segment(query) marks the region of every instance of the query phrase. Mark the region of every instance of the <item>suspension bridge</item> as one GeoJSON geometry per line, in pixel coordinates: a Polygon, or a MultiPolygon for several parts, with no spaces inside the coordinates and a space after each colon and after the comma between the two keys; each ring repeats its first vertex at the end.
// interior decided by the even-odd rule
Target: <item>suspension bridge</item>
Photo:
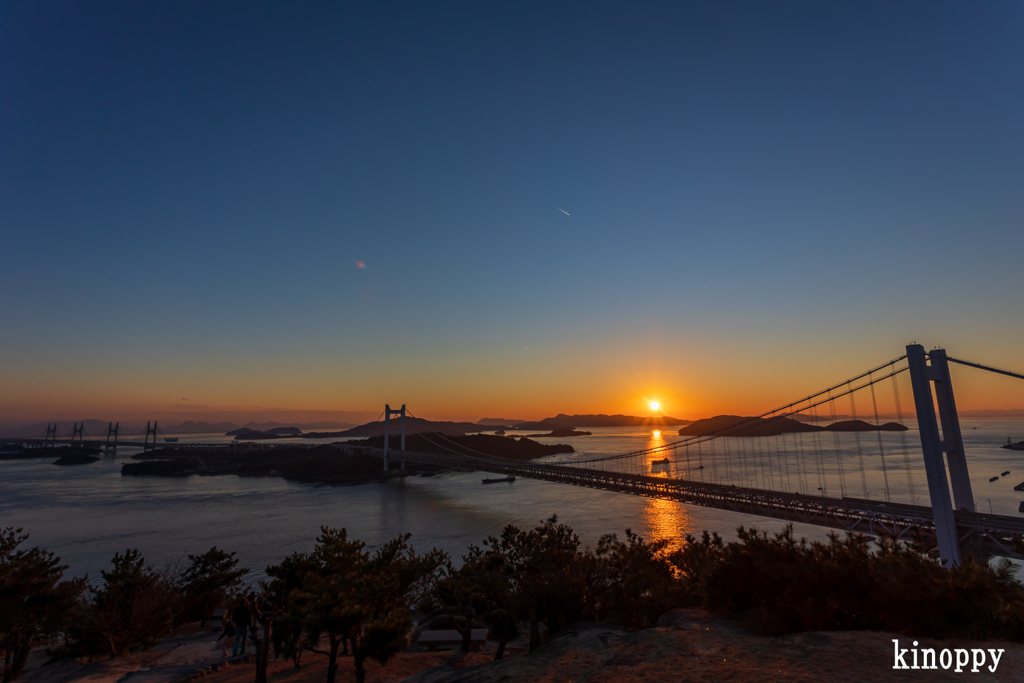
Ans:
{"type": "MultiPolygon", "coordinates": [[[[500,457],[470,448],[440,433],[417,433],[415,450],[406,449],[405,406],[395,410],[384,406],[382,446],[360,449],[381,459],[384,472],[405,469],[406,463],[453,469],[481,471],[662,499],[848,531],[916,541],[933,550],[945,564],[959,564],[966,555],[992,555],[1024,559],[1024,519],[977,511],[949,370],[950,363],[1023,380],[1024,375],[948,356],[943,349],[926,350],[915,342],[901,356],[820,391],[767,412],[634,451],[597,457],[569,456],[526,461],[500,457]],[[921,446],[911,446],[905,428],[883,432],[878,399],[891,390],[890,410],[899,425],[905,421],[898,377],[908,374],[921,446]],[[871,408],[858,411],[858,399],[871,408]],[[850,431],[834,428],[852,424],[850,431]]],[[[152,423],[143,442],[118,441],[118,426],[110,424],[104,444],[108,453],[120,446],[157,447],[157,424],[152,423]]],[[[83,443],[82,429],[76,425],[71,440],[57,439],[55,424],[44,439],[37,446],[83,443]]],[[[222,444],[174,444],[175,448],[227,448],[222,444]]]]}
{"type": "Polygon", "coordinates": [[[384,471],[410,463],[446,468],[475,470],[663,499],[813,525],[915,541],[933,549],[945,564],[959,564],[966,554],[993,555],[1024,559],[1024,519],[977,512],[949,369],[950,362],[1024,380],[1024,375],[948,356],[942,348],[927,352],[920,344],[910,344],[902,356],[828,388],[755,417],[739,419],[726,426],[632,452],[592,458],[566,457],[556,461],[524,462],[475,451],[440,433],[417,434],[418,450],[406,450],[405,406],[397,410],[385,406],[383,447],[368,450],[382,460],[384,471]],[[888,383],[898,424],[904,420],[898,375],[909,373],[921,450],[911,449],[905,429],[888,432],[883,440],[879,408],[879,392],[888,383]],[[853,431],[810,428],[788,432],[793,424],[817,426],[819,422],[841,423],[839,401],[848,402],[853,431]],[[922,456],[928,506],[920,504],[923,493],[914,479],[922,456]],[[859,422],[856,397],[870,397],[870,410],[862,411],[874,424],[859,422]],[[880,482],[882,501],[869,498],[868,476],[880,482]],[[771,432],[773,422],[786,428],[771,432]],[[393,449],[392,435],[401,442],[393,449]]]}

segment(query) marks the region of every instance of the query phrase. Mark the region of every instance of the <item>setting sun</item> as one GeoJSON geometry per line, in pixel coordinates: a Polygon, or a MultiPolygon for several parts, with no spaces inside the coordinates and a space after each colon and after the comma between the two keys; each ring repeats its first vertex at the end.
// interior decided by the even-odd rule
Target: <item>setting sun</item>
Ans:
{"type": "Polygon", "coordinates": [[[651,400],[650,405],[651,410],[653,410],[657,411],[660,407],[660,403],[657,401],[652,401],[651,400]]]}

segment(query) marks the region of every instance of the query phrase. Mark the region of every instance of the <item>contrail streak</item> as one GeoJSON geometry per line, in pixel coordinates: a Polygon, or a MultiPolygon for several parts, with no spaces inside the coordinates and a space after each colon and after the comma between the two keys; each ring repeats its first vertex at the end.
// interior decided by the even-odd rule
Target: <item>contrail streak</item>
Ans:
{"type": "Polygon", "coordinates": [[[556,209],[557,208],[563,213],[568,216],[570,215],[570,214],[556,205],[556,209]]]}

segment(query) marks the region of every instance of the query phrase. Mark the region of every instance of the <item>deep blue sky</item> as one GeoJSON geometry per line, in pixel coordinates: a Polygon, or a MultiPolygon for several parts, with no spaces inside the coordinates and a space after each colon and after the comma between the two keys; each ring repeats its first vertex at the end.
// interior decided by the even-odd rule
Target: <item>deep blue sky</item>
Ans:
{"type": "MultiPolygon", "coordinates": [[[[630,412],[634,402],[657,393],[680,416],[779,402],[896,355],[913,339],[1002,365],[1021,366],[1024,224],[1024,5],[1015,2],[955,3],[507,3],[115,3],[5,2],[0,11],[0,250],[3,266],[0,306],[0,409],[10,417],[170,410],[183,398],[214,411],[232,408],[371,410],[386,400],[416,404],[422,414],[469,418],[481,412],[531,418],[557,410],[630,412]]],[[[1024,407],[1019,388],[1000,385],[977,399],[977,407],[1024,407]]]]}

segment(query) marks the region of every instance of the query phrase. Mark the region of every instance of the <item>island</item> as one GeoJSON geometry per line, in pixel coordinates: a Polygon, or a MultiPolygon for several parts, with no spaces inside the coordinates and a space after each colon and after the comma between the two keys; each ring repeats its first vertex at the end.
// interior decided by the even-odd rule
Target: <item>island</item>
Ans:
{"type": "Polygon", "coordinates": [[[534,434],[526,435],[526,438],[553,437],[562,438],[580,436],[588,436],[592,435],[592,432],[586,431],[580,431],[570,428],[557,428],[546,434],[534,434]]]}
{"type": "MultiPolygon", "coordinates": [[[[100,458],[85,451],[80,449],[74,449],[76,452],[64,454],[52,464],[59,466],[68,466],[85,464],[89,464],[98,461],[100,458]]],[[[64,449],[68,451],[73,449],[64,449]]]]}
{"type": "MultiPolygon", "coordinates": [[[[171,476],[232,474],[254,476],[280,476],[287,479],[334,484],[352,484],[403,474],[433,474],[443,468],[407,462],[406,471],[384,473],[378,451],[383,445],[383,437],[369,437],[365,439],[312,447],[304,445],[242,448],[234,444],[220,448],[187,449],[165,448],[138,454],[131,459],[138,461],[122,466],[122,475],[152,475],[171,476]]],[[[542,444],[524,437],[519,438],[480,434],[450,436],[434,433],[406,435],[406,451],[437,451],[436,444],[441,443],[474,457],[487,455],[509,460],[526,461],[559,453],[574,453],[572,446],[565,444],[542,444]]],[[[389,444],[390,456],[393,461],[401,461],[400,439],[397,435],[389,444]]]]}
{"type": "Polygon", "coordinates": [[[851,420],[839,421],[826,426],[811,424],[790,418],[766,418],[729,415],[719,415],[714,417],[698,420],[680,429],[678,433],[685,436],[704,436],[711,435],[753,437],[764,436],[776,436],[789,433],[816,432],[828,431],[835,432],[907,431],[907,426],[894,422],[876,425],[860,420],[851,420]]]}
{"type": "Polygon", "coordinates": [[[17,443],[8,443],[0,447],[0,460],[29,459],[57,458],[54,464],[66,465],[81,464],[95,461],[102,452],[101,447],[88,443],[82,445],[27,448],[17,443]]]}
{"type": "MultiPolygon", "coordinates": [[[[408,416],[404,419],[406,434],[423,433],[436,433],[448,436],[459,436],[473,433],[492,432],[496,430],[509,428],[502,425],[484,425],[475,423],[444,421],[434,421],[408,416]]],[[[304,438],[341,438],[381,436],[384,432],[384,421],[375,421],[341,431],[321,432],[310,432],[300,435],[304,438]]],[[[400,432],[401,422],[397,419],[392,419],[390,428],[392,435],[400,432]]]]}

